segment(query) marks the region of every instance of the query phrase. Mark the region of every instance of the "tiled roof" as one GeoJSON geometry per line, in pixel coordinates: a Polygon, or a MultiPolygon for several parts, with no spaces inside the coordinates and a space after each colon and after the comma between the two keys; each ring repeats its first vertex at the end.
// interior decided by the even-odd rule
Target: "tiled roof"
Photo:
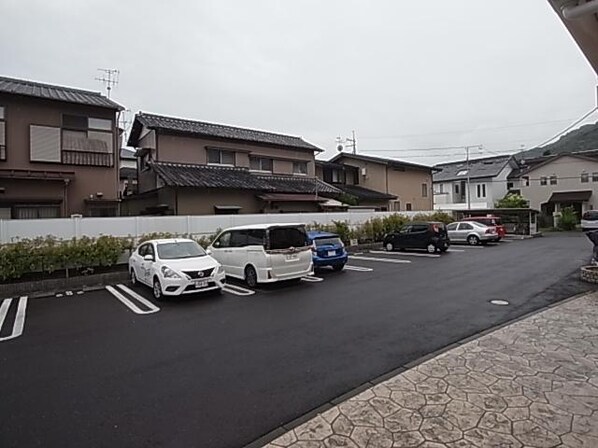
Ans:
{"type": "Polygon", "coordinates": [[[282,193],[315,194],[326,194],[333,195],[340,194],[340,190],[320,180],[314,178],[298,176],[252,174],[247,168],[227,167],[220,167],[204,165],[184,164],[164,162],[152,162],[151,167],[167,186],[205,188],[238,189],[282,193]]]}
{"type": "Polygon", "coordinates": [[[5,77],[0,77],[0,93],[4,93],[28,96],[71,103],[80,104],[119,110],[123,110],[123,107],[107,98],[98,92],[77,89],[61,86],[5,77]]]}
{"type": "Polygon", "coordinates": [[[352,159],[381,164],[390,166],[394,168],[400,168],[409,167],[418,169],[429,170],[433,170],[436,168],[426,165],[409,162],[402,161],[397,159],[374,156],[358,154],[346,153],[341,152],[328,161],[332,163],[340,163],[338,162],[341,158],[352,159]]]}
{"type": "Polygon", "coordinates": [[[489,178],[497,176],[510,161],[511,156],[501,156],[469,160],[469,164],[465,161],[461,161],[435,165],[442,170],[433,174],[433,182],[439,182],[458,180],[466,180],[468,173],[470,179],[481,178],[489,178]],[[461,175],[457,174],[465,173],[461,175]]]}
{"type": "Polygon", "coordinates": [[[369,189],[356,185],[338,185],[339,189],[348,194],[356,197],[362,200],[392,200],[397,199],[397,196],[369,189]]]}
{"type": "Polygon", "coordinates": [[[307,142],[300,137],[274,133],[250,129],[206,122],[190,120],[144,113],[139,112],[135,117],[129,140],[128,145],[137,147],[140,133],[143,126],[150,129],[157,129],[168,132],[188,134],[213,138],[274,145],[279,147],[315,151],[319,152],[324,150],[307,142]]]}

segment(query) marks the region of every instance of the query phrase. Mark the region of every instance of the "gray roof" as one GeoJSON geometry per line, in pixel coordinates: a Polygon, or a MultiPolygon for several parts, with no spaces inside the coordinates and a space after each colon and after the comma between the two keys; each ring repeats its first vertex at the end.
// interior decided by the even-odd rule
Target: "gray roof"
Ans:
{"type": "Polygon", "coordinates": [[[55,85],[40,83],[27,80],[4,77],[0,77],[0,93],[14,94],[64,102],[100,107],[118,110],[123,110],[123,107],[107,98],[100,93],[96,92],[55,85]]]}
{"type": "Polygon", "coordinates": [[[167,186],[205,188],[234,189],[282,193],[296,193],[337,195],[341,193],[340,190],[318,179],[303,176],[264,174],[254,174],[246,168],[230,167],[221,167],[206,165],[186,164],[166,162],[151,162],[151,167],[167,186]]]}
{"type": "Polygon", "coordinates": [[[136,151],[134,149],[130,148],[121,148],[120,153],[120,158],[126,160],[136,160],[136,156],[135,155],[136,151]]]}
{"type": "Polygon", "coordinates": [[[320,152],[322,149],[305,141],[299,137],[219,124],[150,114],[139,112],[135,117],[129,140],[128,145],[137,147],[142,127],[180,134],[188,134],[226,140],[234,140],[287,148],[315,151],[320,152]]]}
{"type": "Polygon", "coordinates": [[[398,199],[396,195],[389,194],[370,189],[357,185],[337,185],[341,190],[347,194],[354,196],[361,200],[391,200],[398,199]]]}
{"type": "Polygon", "coordinates": [[[407,162],[391,158],[358,154],[347,153],[341,152],[327,162],[334,163],[338,163],[338,160],[344,157],[345,158],[358,160],[386,165],[390,166],[394,168],[400,168],[409,167],[418,169],[429,170],[435,170],[435,168],[427,165],[413,163],[411,162],[407,162]]]}
{"type": "Polygon", "coordinates": [[[454,162],[436,165],[436,168],[443,170],[433,174],[433,182],[440,182],[458,180],[464,180],[468,178],[467,174],[458,175],[459,172],[468,171],[469,179],[484,178],[489,178],[497,176],[510,161],[511,156],[508,155],[504,156],[500,156],[477,159],[470,160],[468,165],[465,161],[454,162]]]}

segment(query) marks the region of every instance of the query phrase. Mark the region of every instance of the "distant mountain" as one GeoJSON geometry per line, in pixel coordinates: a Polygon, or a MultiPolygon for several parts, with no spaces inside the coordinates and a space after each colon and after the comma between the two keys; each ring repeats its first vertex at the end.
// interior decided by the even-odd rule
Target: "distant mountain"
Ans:
{"type": "Polygon", "coordinates": [[[556,141],[541,147],[535,148],[516,154],[516,158],[521,159],[521,158],[530,159],[549,155],[553,155],[598,149],[598,121],[597,123],[585,125],[562,136],[556,141]]]}

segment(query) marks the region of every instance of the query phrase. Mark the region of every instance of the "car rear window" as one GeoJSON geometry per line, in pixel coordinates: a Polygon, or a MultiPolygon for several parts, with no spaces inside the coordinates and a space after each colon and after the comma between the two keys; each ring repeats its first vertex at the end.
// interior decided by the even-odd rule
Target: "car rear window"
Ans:
{"type": "Polygon", "coordinates": [[[307,245],[307,235],[304,227],[281,227],[271,228],[269,231],[269,249],[274,250],[287,249],[293,247],[303,247],[307,245]]]}
{"type": "Polygon", "coordinates": [[[314,240],[315,243],[317,247],[321,246],[330,245],[340,245],[341,241],[339,237],[329,237],[325,238],[318,238],[314,240]]]}
{"type": "Polygon", "coordinates": [[[187,241],[189,242],[175,242],[158,244],[157,249],[159,258],[165,260],[179,259],[200,257],[206,255],[204,249],[195,242],[187,241]]]}
{"type": "Polygon", "coordinates": [[[598,220],[598,211],[588,211],[583,214],[582,219],[587,220],[598,220]]]}

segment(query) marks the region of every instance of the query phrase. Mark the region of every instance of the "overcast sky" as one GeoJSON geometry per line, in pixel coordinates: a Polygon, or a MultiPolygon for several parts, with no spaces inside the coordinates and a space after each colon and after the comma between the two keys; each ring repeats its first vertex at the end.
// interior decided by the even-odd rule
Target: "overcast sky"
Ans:
{"type": "Polygon", "coordinates": [[[119,68],[120,80],[111,97],[133,112],[143,111],[299,135],[327,150],[323,157],[334,156],[337,136],[347,137],[355,129],[359,153],[389,156],[422,163],[435,163],[461,157],[462,149],[411,151],[415,149],[483,144],[485,155],[537,145],[592,109],[596,103],[595,74],[546,0],[432,0],[426,1],[366,0],[209,0],[183,1],[1,0],[0,5],[0,74],[101,91],[97,67],[119,68]]]}

